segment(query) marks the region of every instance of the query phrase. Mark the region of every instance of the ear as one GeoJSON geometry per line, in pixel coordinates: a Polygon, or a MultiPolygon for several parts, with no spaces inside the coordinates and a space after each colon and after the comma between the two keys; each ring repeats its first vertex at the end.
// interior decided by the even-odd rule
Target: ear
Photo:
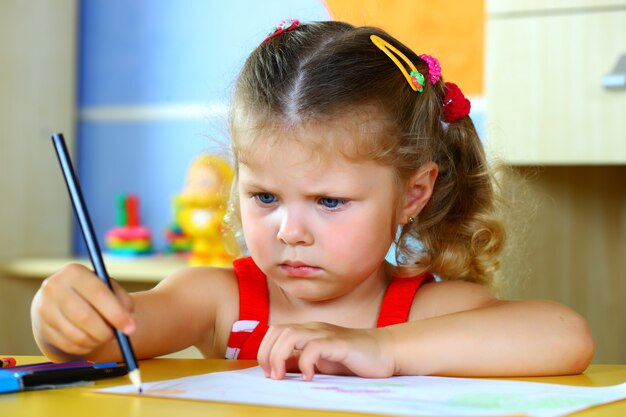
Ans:
{"type": "Polygon", "coordinates": [[[410,222],[410,218],[416,218],[431,197],[436,179],[438,174],[438,167],[436,163],[432,162],[427,162],[420,167],[405,183],[405,192],[403,200],[403,204],[400,215],[399,221],[402,225],[410,222]]]}

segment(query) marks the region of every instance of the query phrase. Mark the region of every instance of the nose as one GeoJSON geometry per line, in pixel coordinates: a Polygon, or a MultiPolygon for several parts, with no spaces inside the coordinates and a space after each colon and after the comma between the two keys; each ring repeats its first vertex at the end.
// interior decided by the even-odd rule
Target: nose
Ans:
{"type": "Polygon", "coordinates": [[[301,245],[305,246],[313,244],[313,237],[307,224],[306,220],[302,214],[292,210],[285,210],[281,219],[280,226],[278,231],[277,238],[280,242],[286,245],[293,246],[301,245]]]}

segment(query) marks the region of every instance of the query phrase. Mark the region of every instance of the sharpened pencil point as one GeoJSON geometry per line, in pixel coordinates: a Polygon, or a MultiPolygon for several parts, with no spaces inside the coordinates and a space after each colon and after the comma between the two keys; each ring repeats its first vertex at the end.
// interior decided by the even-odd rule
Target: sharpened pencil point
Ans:
{"type": "Polygon", "coordinates": [[[128,375],[132,383],[137,389],[140,394],[143,392],[142,386],[141,375],[139,369],[136,369],[128,373],[128,375]]]}

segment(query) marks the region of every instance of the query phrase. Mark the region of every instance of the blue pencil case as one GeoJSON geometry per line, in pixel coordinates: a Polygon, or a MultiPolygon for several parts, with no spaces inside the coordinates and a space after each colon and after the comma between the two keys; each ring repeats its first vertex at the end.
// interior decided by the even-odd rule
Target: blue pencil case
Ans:
{"type": "Polygon", "coordinates": [[[57,363],[49,362],[0,368],[0,393],[5,393],[37,389],[56,388],[75,385],[84,382],[120,376],[127,374],[127,367],[114,362],[100,363],[95,363],[88,361],[75,361],[71,362],[57,363]]]}

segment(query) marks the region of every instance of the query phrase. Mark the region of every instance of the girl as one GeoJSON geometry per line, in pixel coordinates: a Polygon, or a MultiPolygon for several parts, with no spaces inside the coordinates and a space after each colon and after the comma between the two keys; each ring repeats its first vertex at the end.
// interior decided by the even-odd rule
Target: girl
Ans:
{"type": "Polygon", "coordinates": [[[89,269],[70,264],[44,282],[32,304],[33,331],[39,347],[51,359],[121,360],[110,325],[130,335],[138,358],[150,358],[194,345],[208,358],[258,359],[267,377],[282,379],[287,371],[301,370],[304,379],[311,380],[315,372],[380,377],[399,375],[513,376],[580,373],[589,365],[594,349],[588,326],[580,316],[564,306],[544,301],[506,301],[495,298],[489,290],[505,234],[494,213],[495,190],[481,144],[469,116],[469,103],[454,84],[443,82],[436,58],[418,55],[380,29],[333,22],[305,24],[285,20],[251,53],[238,79],[231,108],[231,133],[236,175],[228,218],[242,233],[249,257],[236,260],[232,269],[201,267],[183,269],[147,292],[128,294],[116,283],[114,295],[89,269]],[[397,267],[385,262],[386,253],[395,241],[397,267]]]}

